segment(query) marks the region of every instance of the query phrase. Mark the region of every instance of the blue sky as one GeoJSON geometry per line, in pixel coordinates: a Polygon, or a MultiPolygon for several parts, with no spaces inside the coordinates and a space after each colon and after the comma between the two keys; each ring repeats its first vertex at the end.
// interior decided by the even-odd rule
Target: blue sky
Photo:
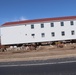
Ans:
{"type": "Polygon", "coordinates": [[[76,16],[76,0],[0,0],[0,25],[6,22],[14,21],[21,20],[27,20],[28,18],[28,20],[32,19],[47,18],[54,17],[69,16],[76,16]]]}

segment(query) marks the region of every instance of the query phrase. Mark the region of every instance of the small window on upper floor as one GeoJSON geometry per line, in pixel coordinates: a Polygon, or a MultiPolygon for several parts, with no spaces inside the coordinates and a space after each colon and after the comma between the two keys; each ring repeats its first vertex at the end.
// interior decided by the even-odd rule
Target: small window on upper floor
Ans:
{"type": "Polygon", "coordinates": [[[51,32],[51,36],[54,37],[55,36],[55,32],[51,32]]]}
{"type": "Polygon", "coordinates": [[[51,27],[54,27],[54,23],[51,23],[51,27]]]}
{"type": "Polygon", "coordinates": [[[72,21],[70,21],[70,25],[74,25],[74,22],[72,21]]]}
{"type": "Polygon", "coordinates": [[[73,29],[71,32],[71,35],[74,35],[75,33],[75,31],[73,29]]]}
{"type": "Polygon", "coordinates": [[[61,33],[62,36],[65,36],[65,32],[63,30],[61,33]]]}
{"type": "Polygon", "coordinates": [[[44,24],[41,24],[41,28],[44,28],[44,24]]]}
{"type": "Polygon", "coordinates": [[[61,26],[64,26],[64,22],[61,22],[61,26]]]}
{"type": "Polygon", "coordinates": [[[41,33],[41,36],[44,37],[45,37],[45,33],[41,33]]]}
{"type": "Polygon", "coordinates": [[[31,25],[31,29],[34,29],[34,25],[31,25]]]}

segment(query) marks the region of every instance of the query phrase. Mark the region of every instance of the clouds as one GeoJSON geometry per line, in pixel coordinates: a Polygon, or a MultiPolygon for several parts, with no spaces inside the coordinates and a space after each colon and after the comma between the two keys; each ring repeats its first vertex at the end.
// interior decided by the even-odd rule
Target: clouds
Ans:
{"type": "Polygon", "coordinates": [[[20,17],[10,18],[9,18],[4,21],[5,22],[9,22],[20,21],[29,20],[23,16],[20,17]]]}
{"type": "Polygon", "coordinates": [[[21,16],[19,20],[21,21],[25,20],[29,20],[25,18],[26,17],[21,16]]]}
{"type": "Polygon", "coordinates": [[[22,16],[18,18],[15,18],[11,21],[20,21],[29,20],[23,16],[22,16]]]}
{"type": "Polygon", "coordinates": [[[0,25],[1,25],[8,22],[12,22],[21,21],[28,20],[26,17],[22,16],[21,17],[17,17],[11,18],[13,17],[9,18],[11,17],[3,18],[0,17],[0,25]]]}

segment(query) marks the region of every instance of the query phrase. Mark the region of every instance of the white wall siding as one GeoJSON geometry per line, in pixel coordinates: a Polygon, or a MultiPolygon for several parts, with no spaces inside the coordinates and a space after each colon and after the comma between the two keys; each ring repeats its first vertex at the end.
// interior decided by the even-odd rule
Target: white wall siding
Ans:
{"type": "Polygon", "coordinates": [[[4,45],[13,44],[26,43],[37,42],[50,41],[65,40],[72,39],[76,39],[76,19],[74,22],[74,25],[70,25],[70,21],[65,21],[55,22],[41,23],[34,24],[34,29],[31,29],[31,24],[24,25],[12,26],[2,27],[1,30],[1,44],[4,45]],[[75,35],[71,35],[71,31],[74,30],[75,31],[75,35]],[[53,37],[51,36],[51,32],[55,32],[55,36],[53,37]],[[62,36],[61,33],[63,31],[65,31],[65,36],[62,36]],[[41,33],[45,33],[45,37],[41,37],[41,33]],[[64,26],[62,26],[61,27],[60,22],[64,22],[64,26]],[[54,23],[54,27],[49,26],[51,25],[49,24],[54,23]],[[41,24],[44,24],[44,28],[41,28],[41,24]],[[32,35],[31,37],[31,34],[35,34],[34,38],[32,35]]]}

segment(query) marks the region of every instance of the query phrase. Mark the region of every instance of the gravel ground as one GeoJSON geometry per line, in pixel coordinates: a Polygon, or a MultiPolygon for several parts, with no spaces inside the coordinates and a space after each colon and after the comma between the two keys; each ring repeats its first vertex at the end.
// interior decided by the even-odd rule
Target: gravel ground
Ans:
{"type": "Polygon", "coordinates": [[[0,62],[4,62],[13,61],[24,61],[37,60],[41,60],[54,59],[63,58],[72,57],[76,57],[76,46],[75,48],[76,44],[72,45],[68,45],[62,48],[58,48],[55,46],[56,47],[46,46],[39,47],[41,48],[37,50],[33,50],[23,51],[25,50],[17,51],[12,50],[14,51],[3,52],[0,52],[0,62]]]}

